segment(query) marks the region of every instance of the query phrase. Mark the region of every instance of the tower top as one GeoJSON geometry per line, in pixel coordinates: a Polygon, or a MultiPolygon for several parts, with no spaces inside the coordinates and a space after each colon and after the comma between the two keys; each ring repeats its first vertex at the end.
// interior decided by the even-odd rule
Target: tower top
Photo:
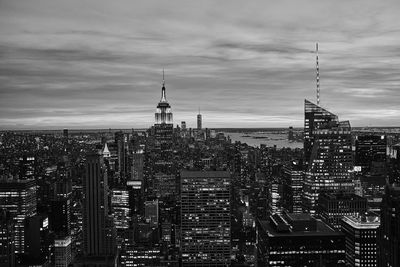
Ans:
{"type": "Polygon", "coordinates": [[[162,88],[161,101],[159,102],[167,102],[166,97],[165,81],[164,71],[164,67],[163,69],[163,77],[162,88]]]}

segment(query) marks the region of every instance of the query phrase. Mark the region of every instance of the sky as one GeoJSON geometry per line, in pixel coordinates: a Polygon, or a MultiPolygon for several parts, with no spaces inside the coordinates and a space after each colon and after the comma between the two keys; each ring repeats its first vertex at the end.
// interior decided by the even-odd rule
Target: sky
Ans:
{"type": "Polygon", "coordinates": [[[400,0],[356,0],[249,1],[205,1],[173,0],[169,1],[49,0],[0,0],[0,129],[117,128],[146,128],[154,124],[154,113],[161,96],[162,70],[165,69],[166,94],[174,115],[174,125],[186,120],[188,127],[195,127],[199,107],[203,116],[203,126],[211,128],[236,127],[302,127],[304,118],[304,98],[316,102],[315,42],[319,43],[321,106],[338,115],[340,120],[350,120],[352,126],[400,126],[400,21],[399,16],[400,0]]]}

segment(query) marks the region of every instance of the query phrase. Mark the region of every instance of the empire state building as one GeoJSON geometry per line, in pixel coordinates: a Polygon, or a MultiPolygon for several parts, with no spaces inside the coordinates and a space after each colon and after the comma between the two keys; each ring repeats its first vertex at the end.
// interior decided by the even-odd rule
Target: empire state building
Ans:
{"type": "Polygon", "coordinates": [[[160,124],[169,124],[173,125],[173,115],[171,109],[171,107],[166,98],[166,93],[164,76],[163,78],[163,83],[160,102],[158,103],[155,115],[155,125],[160,124]]]}
{"type": "Polygon", "coordinates": [[[164,71],[163,73],[163,82],[161,94],[161,99],[157,106],[155,114],[155,123],[154,125],[155,141],[156,148],[159,152],[159,156],[161,156],[161,160],[167,160],[170,155],[173,138],[173,115],[171,109],[171,107],[166,98],[166,92],[164,76],[164,71]]]}

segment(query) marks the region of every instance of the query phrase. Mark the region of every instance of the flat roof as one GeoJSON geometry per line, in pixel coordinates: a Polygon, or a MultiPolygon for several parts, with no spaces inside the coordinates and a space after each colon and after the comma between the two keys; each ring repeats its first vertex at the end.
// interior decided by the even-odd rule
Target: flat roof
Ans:
{"type": "Polygon", "coordinates": [[[215,177],[222,178],[230,178],[231,174],[227,171],[196,171],[182,170],[181,173],[181,177],[184,178],[217,178],[215,177]]]}
{"type": "Polygon", "coordinates": [[[264,220],[260,220],[259,222],[263,230],[267,233],[269,237],[290,237],[311,236],[341,236],[344,234],[343,233],[336,231],[327,225],[323,222],[318,219],[316,220],[317,228],[315,231],[305,231],[283,232],[278,232],[271,226],[269,222],[264,220]]]}

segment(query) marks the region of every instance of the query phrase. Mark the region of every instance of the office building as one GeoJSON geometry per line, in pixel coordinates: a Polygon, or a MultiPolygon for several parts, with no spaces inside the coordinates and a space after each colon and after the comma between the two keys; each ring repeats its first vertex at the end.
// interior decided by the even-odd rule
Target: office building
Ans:
{"type": "Polygon", "coordinates": [[[112,236],[112,219],[108,215],[108,195],[107,174],[103,158],[100,154],[91,154],[87,156],[86,163],[86,173],[83,185],[84,198],[83,203],[83,230],[84,252],[85,256],[100,256],[114,254],[114,249],[113,244],[115,236],[112,236]]]}
{"type": "Polygon", "coordinates": [[[269,221],[257,221],[257,226],[258,266],[344,266],[345,258],[345,241],[344,234],[336,231],[320,220],[317,220],[308,214],[296,214],[289,213],[282,215],[271,215],[269,221]]]}
{"type": "Polygon", "coordinates": [[[199,113],[197,116],[197,130],[201,130],[202,128],[202,115],[200,114],[200,110],[199,113]]]}
{"type": "MultiPolygon", "coordinates": [[[[165,81],[163,80],[161,95],[161,99],[157,106],[155,116],[155,120],[154,129],[156,141],[156,147],[162,151],[168,151],[171,149],[173,133],[173,114],[171,110],[171,107],[166,98],[166,94],[165,81]]],[[[164,159],[168,159],[165,156],[164,159]]]]}
{"type": "Polygon", "coordinates": [[[379,217],[371,214],[370,215],[350,216],[345,216],[341,222],[343,232],[345,236],[346,248],[346,262],[347,266],[355,267],[357,266],[362,267],[377,266],[377,234],[380,223],[379,217]]]}
{"type": "Polygon", "coordinates": [[[69,236],[71,233],[71,199],[68,197],[58,197],[57,199],[50,201],[49,224],[50,228],[56,235],[61,236],[69,236]]]}
{"type": "Polygon", "coordinates": [[[117,231],[130,228],[129,227],[131,213],[129,203],[129,192],[127,188],[123,187],[119,188],[113,188],[111,191],[111,210],[114,220],[114,224],[117,230],[117,231]]]}
{"type": "Polygon", "coordinates": [[[381,223],[379,231],[378,244],[379,251],[378,252],[378,267],[393,267],[400,266],[400,187],[396,185],[387,185],[385,190],[385,194],[382,201],[381,212],[381,223]]]}
{"type": "Polygon", "coordinates": [[[354,192],[354,186],[352,172],[354,168],[353,159],[351,129],[350,124],[347,120],[343,122],[331,121],[325,124],[319,124],[318,129],[313,129],[313,146],[312,151],[305,176],[303,190],[303,210],[314,214],[319,194],[323,192],[330,192],[334,193],[343,192],[354,192]]]}
{"type": "Polygon", "coordinates": [[[230,249],[231,245],[230,240],[230,186],[231,180],[229,172],[223,171],[181,171],[181,244],[182,266],[229,266],[230,262],[230,249]]]}
{"type": "Polygon", "coordinates": [[[127,146],[128,146],[127,142],[127,138],[126,134],[121,131],[115,133],[115,143],[117,147],[118,167],[118,171],[120,175],[120,183],[118,184],[124,184],[127,178],[126,176],[127,174],[127,165],[128,167],[127,160],[127,146]]]}
{"type": "Polygon", "coordinates": [[[71,237],[69,236],[63,238],[57,239],[54,240],[54,266],[57,267],[68,267],[69,265],[72,261],[72,253],[71,246],[72,244],[71,237]]]}
{"type": "Polygon", "coordinates": [[[367,210],[367,199],[354,194],[344,194],[324,193],[319,194],[317,212],[324,222],[330,225],[339,231],[341,226],[341,221],[344,216],[356,215],[360,215],[364,214],[367,210]]]}
{"type": "Polygon", "coordinates": [[[302,213],[302,197],[301,199],[303,188],[303,184],[304,174],[302,166],[299,162],[293,161],[285,165],[283,169],[284,192],[283,195],[283,206],[285,210],[291,213],[302,213]]]}
{"type": "Polygon", "coordinates": [[[14,221],[9,212],[5,209],[1,209],[0,212],[0,266],[11,267],[15,266],[15,251],[14,230],[14,221]]]}
{"type": "Polygon", "coordinates": [[[159,204],[158,199],[151,201],[147,201],[144,203],[145,209],[145,218],[148,223],[153,227],[154,227],[158,228],[159,216],[159,204]]]}
{"type": "Polygon", "coordinates": [[[176,179],[174,174],[173,174],[156,173],[154,177],[153,190],[155,191],[153,191],[157,197],[162,198],[170,196],[175,195],[176,191],[176,179]]]}
{"type": "Polygon", "coordinates": [[[304,156],[306,165],[309,162],[314,144],[315,134],[315,130],[319,129],[323,125],[331,123],[331,122],[336,123],[338,122],[338,117],[334,114],[319,106],[305,99],[305,110],[304,133],[304,156]]]}
{"type": "Polygon", "coordinates": [[[355,138],[355,166],[361,167],[361,171],[363,174],[370,173],[374,163],[381,163],[385,165],[386,161],[387,139],[385,135],[367,134],[363,135],[357,135],[355,138]]]}
{"type": "Polygon", "coordinates": [[[49,221],[47,216],[37,215],[26,218],[24,223],[25,231],[25,263],[34,264],[32,265],[45,263],[50,261],[50,248],[51,242],[49,232],[49,221]]]}
{"type": "Polygon", "coordinates": [[[23,254],[25,250],[25,229],[24,222],[27,217],[34,216],[36,213],[37,204],[36,199],[36,184],[34,180],[12,180],[2,179],[0,182],[0,209],[4,209],[8,211],[13,218],[15,225],[14,237],[15,243],[15,253],[23,254]]]}

